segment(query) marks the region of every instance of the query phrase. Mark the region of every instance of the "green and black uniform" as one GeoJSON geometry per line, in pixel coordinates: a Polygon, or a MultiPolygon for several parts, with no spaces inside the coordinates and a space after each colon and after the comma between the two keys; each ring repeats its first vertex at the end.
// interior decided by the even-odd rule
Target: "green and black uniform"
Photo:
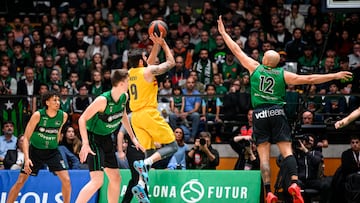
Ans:
{"type": "Polygon", "coordinates": [[[88,133],[89,139],[89,143],[91,148],[96,155],[89,154],[87,161],[90,171],[94,171],[101,170],[106,167],[109,168],[118,168],[117,161],[115,153],[115,147],[112,138],[112,134],[117,130],[118,130],[121,122],[126,104],[127,98],[126,94],[122,94],[117,102],[114,101],[111,95],[111,91],[107,91],[100,95],[106,98],[107,104],[104,112],[99,112],[94,115],[91,119],[87,121],[86,125],[88,133]]]}
{"type": "MultiPolygon", "coordinates": [[[[46,109],[44,108],[38,111],[40,114],[40,120],[37,125],[30,139],[30,144],[29,157],[33,164],[32,169],[32,175],[37,175],[39,170],[46,164],[51,172],[57,171],[66,170],[64,162],[58,149],[58,134],[61,127],[64,121],[64,112],[59,109],[55,117],[49,117],[46,113],[46,109]]],[[[22,171],[24,173],[23,168],[22,171]]]]}
{"type": "Polygon", "coordinates": [[[250,78],[251,88],[251,99],[254,110],[253,115],[253,136],[255,137],[257,144],[266,142],[275,143],[282,141],[290,141],[291,130],[288,124],[284,109],[286,88],[286,85],[284,77],[284,71],[281,67],[273,68],[267,67],[263,65],[259,65],[252,74],[250,78]]]}

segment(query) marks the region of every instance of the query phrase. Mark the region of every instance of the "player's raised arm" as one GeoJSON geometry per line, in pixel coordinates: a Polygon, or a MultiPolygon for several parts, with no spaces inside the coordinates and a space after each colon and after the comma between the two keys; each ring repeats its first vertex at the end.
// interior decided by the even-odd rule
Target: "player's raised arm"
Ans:
{"type": "Polygon", "coordinates": [[[149,65],[146,70],[145,74],[148,72],[155,76],[158,75],[165,73],[175,66],[175,60],[172,54],[170,49],[165,40],[162,36],[162,33],[160,37],[155,34],[156,35],[152,34],[151,33],[150,38],[154,43],[154,45],[155,47],[159,45],[161,46],[165,53],[166,61],[158,65],[149,65]]]}
{"type": "Polygon", "coordinates": [[[233,41],[226,31],[222,20],[222,16],[220,15],[218,21],[217,19],[218,25],[218,30],[219,32],[222,36],[227,46],[235,56],[245,68],[249,71],[249,72],[251,76],[252,72],[256,69],[256,67],[260,65],[260,63],[248,56],[242,50],[235,41],[233,41]]]}
{"type": "Polygon", "coordinates": [[[307,84],[319,84],[327,82],[333,80],[338,80],[343,79],[347,80],[352,78],[352,73],[347,71],[341,71],[336,73],[322,74],[302,75],[300,75],[286,71],[284,72],[285,78],[285,82],[288,84],[296,85],[307,84]]]}

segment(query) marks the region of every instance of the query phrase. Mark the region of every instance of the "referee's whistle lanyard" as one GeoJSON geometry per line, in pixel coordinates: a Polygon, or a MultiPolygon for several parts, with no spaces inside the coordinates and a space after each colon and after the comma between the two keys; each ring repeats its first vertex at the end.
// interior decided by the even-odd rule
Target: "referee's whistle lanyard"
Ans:
{"type": "Polygon", "coordinates": [[[360,167],[360,152],[357,156],[356,153],[353,151],[352,150],[355,161],[356,162],[358,167],[360,167]]]}

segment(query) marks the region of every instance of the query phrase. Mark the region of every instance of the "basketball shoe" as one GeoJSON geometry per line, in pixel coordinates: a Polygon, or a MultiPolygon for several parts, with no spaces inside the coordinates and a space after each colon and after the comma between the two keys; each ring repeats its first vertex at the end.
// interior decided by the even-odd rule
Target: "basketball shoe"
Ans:
{"type": "Polygon", "coordinates": [[[147,185],[149,181],[148,170],[146,165],[145,165],[143,160],[138,160],[140,161],[134,161],[133,166],[134,164],[134,167],[139,174],[143,179],[143,180],[145,183],[147,185]]]}
{"type": "Polygon", "coordinates": [[[288,191],[293,198],[293,203],[304,203],[304,202],[303,198],[301,194],[300,187],[295,183],[293,183],[293,185],[292,183],[288,189],[288,191]]]}

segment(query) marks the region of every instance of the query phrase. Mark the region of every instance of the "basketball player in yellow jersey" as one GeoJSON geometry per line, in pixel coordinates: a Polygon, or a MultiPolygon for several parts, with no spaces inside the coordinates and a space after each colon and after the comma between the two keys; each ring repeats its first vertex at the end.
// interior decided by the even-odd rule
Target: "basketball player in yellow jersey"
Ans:
{"type": "Polygon", "coordinates": [[[149,202],[149,201],[144,190],[145,185],[148,181],[148,168],[155,162],[173,155],[177,150],[177,146],[172,129],[160,114],[157,108],[158,105],[157,100],[158,86],[155,76],[165,73],[175,65],[175,61],[167,44],[162,36],[152,35],[149,38],[155,43],[147,61],[143,49],[138,49],[130,50],[128,55],[130,68],[129,73],[130,79],[129,83],[130,101],[130,108],[132,112],[132,117],[131,124],[139,142],[146,150],[146,159],[144,160],[134,162],[134,168],[139,172],[140,176],[139,184],[133,187],[132,191],[139,201],[140,202],[149,202]],[[158,65],[152,65],[161,47],[164,50],[166,58],[165,62],[158,65]],[[154,142],[160,143],[163,147],[156,151],[154,144],[154,142]],[[147,62],[149,65],[145,67],[147,62]]]}

